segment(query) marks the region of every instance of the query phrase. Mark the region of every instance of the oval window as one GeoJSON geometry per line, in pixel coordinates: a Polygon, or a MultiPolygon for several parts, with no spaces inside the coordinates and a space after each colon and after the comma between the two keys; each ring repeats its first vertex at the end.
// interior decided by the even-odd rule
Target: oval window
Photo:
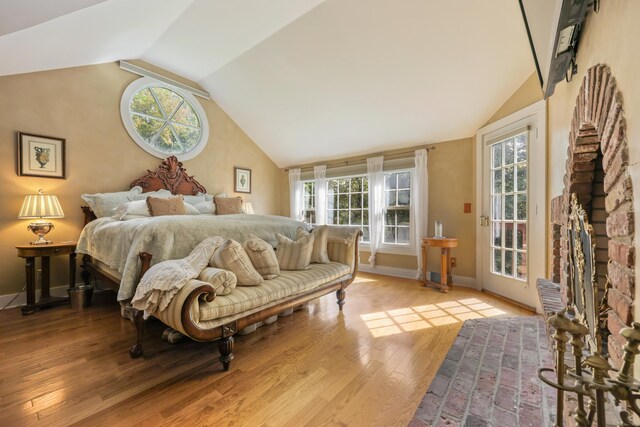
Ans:
{"type": "Polygon", "coordinates": [[[130,135],[139,146],[156,157],[165,158],[170,155],[175,155],[180,160],[188,160],[200,153],[207,143],[208,137],[208,126],[206,116],[201,106],[192,94],[167,84],[145,77],[131,83],[124,92],[121,102],[121,116],[125,127],[130,135]]]}

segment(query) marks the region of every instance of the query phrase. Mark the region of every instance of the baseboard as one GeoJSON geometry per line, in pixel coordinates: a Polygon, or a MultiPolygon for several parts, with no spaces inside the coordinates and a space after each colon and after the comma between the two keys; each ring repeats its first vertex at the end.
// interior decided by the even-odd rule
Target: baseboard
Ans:
{"type": "MultiPolygon", "coordinates": [[[[0,295],[0,310],[14,298],[16,299],[6,308],[11,308],[21,306],[26,304],[26,293],[27,292],[23,291],[18,294],[16,293],[12,294],[0,295]]],[[[67,289],[68,291],[68,285],[59,286],[50,288],[50,292],[51,296],[55,296],[59,297],[68,296],[67,289]]],[[[38,288],[36,291],[36,300],[40,299],[41,292],[38,288]]]]}
{"type": "MultiPolygon", "coordinates": [[[[378,266],[372,267],[368,264],[361,264],[359,266],[359,271],[389,276],[412,279],[416,279],[416,271],[417,270],[386,266],[378,266]]],[[[456,285],[476,289],[476,282],[475,278],[471,277],[452,275],[453,284],[456,285]]]]}

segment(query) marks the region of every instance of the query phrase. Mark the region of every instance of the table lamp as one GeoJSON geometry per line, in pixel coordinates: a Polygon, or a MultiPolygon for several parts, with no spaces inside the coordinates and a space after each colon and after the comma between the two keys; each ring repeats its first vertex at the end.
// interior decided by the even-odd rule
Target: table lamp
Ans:
{"type": "Polygon", "coordinates": [[[53,243],[44,238],[45,235],[55,228],[51,221],[47,221],[43,218],[64,218],[64,213],[56,196],[49,194],[44,194],[43,190],[39,190],[38,194],[34,194],[26,195],[17,219],[37,219],[37,221],[32,222],[28,225],[27,229],[31,231],[38,236],[37,240],[30,243],[36,245],[53,243]]]}

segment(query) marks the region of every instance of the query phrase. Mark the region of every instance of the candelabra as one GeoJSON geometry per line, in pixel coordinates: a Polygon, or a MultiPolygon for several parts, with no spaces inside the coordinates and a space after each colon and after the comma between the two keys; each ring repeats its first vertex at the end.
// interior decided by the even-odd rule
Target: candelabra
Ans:
{"type": "Polygon", "coordinates": [[[547,323],[556,330],[553,336],[555,342],[556,376],[555,381],[544,375],[548,373],[554,373],[554,368],[539,368],[538,375],[543,382],[557,390],[557,419],[556,426],[563,427],[564,393],[573,393],[577,394],[577,409],[575,413],[575,422],[577,426],[592,426],[595,420],[598,427],[607,426],[605,408],[606,393],[610,394],[615,400],[623,426],[634,426],[631,413],[640,416],[640,408],[638,402],[640,398],[640,382],[634,380],[632,370],[636,355],[640,352],[640,323],[634,321],[632,326],[622,329],[621,334],[625,341],[623,363],[619,371],[613,369],[597,348],[593,349],[590,355],[584,355],[585,340],[590,330],[577,320],[565,317],[566,309],[548,317],[547,323]],[[571,369],[566,368],[565,357],[567,341],[571,347],[575,366],[571,369]],[[588,407],[585,407],[585,399],[588,399],[588,407]]]}

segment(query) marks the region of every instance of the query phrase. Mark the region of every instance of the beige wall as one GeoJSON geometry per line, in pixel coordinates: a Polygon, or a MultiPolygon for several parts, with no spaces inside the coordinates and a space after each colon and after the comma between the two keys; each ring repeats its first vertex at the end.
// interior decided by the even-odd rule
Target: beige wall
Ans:
{"type": "MultiPolygon", "coordinates": [[[[554,94],[549,99],[549,172],[548,177],[550,186],[549,199],[559,195],[562,191],[569,131],[576,98],[585,73],[591,66],[601,63],[609,66],[615,78],[623,97],[624,113],[626,118],[630,163],[630,170],[635,199],[634,206],[636,212],[640,212],[640,132],[640,81],[637,74],[640,69],[640,58],[636,41],[640,39],[640,27],[638,23],[640,16],[640,3],[636,0],[618,0],[603,3],[598,14],[590,13],[581,39],[577,58],[578,72],[570,83],[561,82],[557,85],[554,94]]],[[[640,318],[640,304],[635,304],[635,320],[640,318]]],[[[640,280],[638,259],[636,255],[636,283],[640,280]]],[[[636,215],[635,230],[640,230],[640,216],[636,215]]],[[[640,301],[638,294],[640,287],[636,286],[636,301],[640,301]]]]}
{"type": "Polygon", "coordinates": [[[537,74],[538,73],[533,73],[496,112],[487,122],[484,126],[486,126],[535,103],[543,99],[542,92],[537,74]]]}
{"type": "MultiPolygon", "coordinates": [[[[161,160],[148,154],[135,144],[122,125],[119,109],[123,89],[138,76],[121,70],[115,62],[101,65],[73,68],[12,76],[0,77],[0,139],[4,152],[0,159],[0,173],[3,185],[3,194],[0,206],[0,295],[18,292],[24,284],[24,269],[22,260],[16,257],[15,245],[25,243],[34,236],[25,229],[28,222],[16,218],[25,194],[32,193],[40,189],[58,196],[66,215],[64,219],[54,220],[56,229],[48,235],[54,241],[77,240],[82,228],[81,193],[127,190],[131,181],[143,174],[146,169],[155,169],[161,160]],[[67,180],[16,176],[16,131],[66,138],[67,145],[67,180]]],[[[208,145],[200,155],[184,163],[187,171],[202,183],[210,193],[233,192],[233,166],[240,166],[252,169],[252,194],[244,195],[245,199],[251,201],[257,213],[276,214],[280,212],[280,181],[282,172],[225,113],[215,102],[198,98],[208,116],[210,132],[208,145]]],[[[65,269],[64,259],[55,259],[52,269],[60,273],[65,269]]],[[[52,286],[66,283],[66,276],[54,273],[52,286]]]]}

